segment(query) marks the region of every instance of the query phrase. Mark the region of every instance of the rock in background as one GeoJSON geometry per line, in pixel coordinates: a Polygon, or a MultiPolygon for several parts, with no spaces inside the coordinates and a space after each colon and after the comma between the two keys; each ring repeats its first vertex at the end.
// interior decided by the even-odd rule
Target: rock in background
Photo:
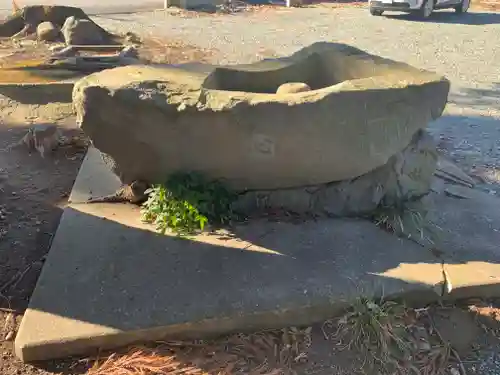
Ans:
{"type": "Polygon", "coordinates": [[[61,29],[68,18],[73,17],[78,20],[86,20],[94,25],[94,29],[98,30],[103,39],[110,44],[114,41],[114,36],[89,19],[88,15],[80,8],[65,6],[27,6],[15,12],[0,23],[0,37],[12,37],[18,35],[22,37],[36,32],[39,25],[45,22],[51,22],[56,29],[61,29]]]}
{"type": "Polygon", "coordinates": [[[37,27],[37,39],[40,41],[53,42],[58,40],[60,33],[59,29],[51,22],[47,21],[40,23],[37,27]]]}
{"type": "Polygon", "coordinates": [[[79,19],[73,16],[67,18],[61,30],[67,45],[99,45],[105,43],[105,35],[101,32],[101,28],[92,21],[87,19],[79,19]]]}

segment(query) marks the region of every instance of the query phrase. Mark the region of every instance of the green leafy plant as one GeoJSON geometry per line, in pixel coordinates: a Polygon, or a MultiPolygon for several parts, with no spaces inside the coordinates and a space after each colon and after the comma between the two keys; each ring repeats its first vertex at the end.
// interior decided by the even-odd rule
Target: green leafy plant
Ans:
{"type": "Polygon", "coordinates": [[[204,229],[207,224],[221,225],[230,223],[234,216],[232,205],[237,196],[218,181],[208,180],[202,175],[198,173],[174,173],[164,185],[155,185],[146,192],[149,196],[141,211],[143,221],[155,224],[157,230],[163,234],[169,229],[180,235],[188,235],[204,229]]]}

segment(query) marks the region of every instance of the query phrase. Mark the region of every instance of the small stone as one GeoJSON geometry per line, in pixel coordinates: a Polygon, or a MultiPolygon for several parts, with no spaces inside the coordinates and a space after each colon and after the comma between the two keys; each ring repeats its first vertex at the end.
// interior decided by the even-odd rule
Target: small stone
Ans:
{"type": "Polygon", "coordinates": [[[137,49],[133,46],[127,46],[120,51],[119,56],[121,58],[132,58],[137,59],[138,57],[138,53],[137,49]]]}
{"type": "Polygon", "coordinates": [[[425,351],[429,351],[431,350],[431,346],[428,342],[424,341],[419,341],[417,347],[418,345],[419,350],[425,351]]]}
{"type": "Polygon", "coordinates": [[[72,16],[67,18],[62,28],[64,39],[67,45],[101,45],[104,41],[103,31],[92,21],[87,19],[78,19],[72,16]]]}
{"type": "Polygon", "coordinates": [[[305,83],[299,82],[289,82],[291,83],[287,83],[280,85],[275,93],[279,95],[284,94],[291,94],[304,92],[311,91],[311,89],[309,85],[305,83]]]}
{"type": "Polygon", "coordinates": [[[51,22],[41,22],[37,27],[37,32],[36,30],[38,40],[43,41],[50,42],[54,41],[58,39],[60,33],[58,28],[51,22]]]}
{"type": "Polygon", "coordinates": [[[12,341],[14,337],[15,334],[14,331],[11,331],[7,332],[7,333],[5,337],[5,341],[12,341]]]}

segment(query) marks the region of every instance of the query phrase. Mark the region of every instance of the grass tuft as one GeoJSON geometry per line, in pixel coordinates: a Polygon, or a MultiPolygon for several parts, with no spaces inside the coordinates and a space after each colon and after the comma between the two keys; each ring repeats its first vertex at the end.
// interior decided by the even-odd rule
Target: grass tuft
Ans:
{"type": "Polygon", "coordinates": [[[439,238],[439,232],[440,228],[428,218],[428,212],[423,203],[419,201],[409,202],[399,206],[380,206],[368,217],[379,227],[389,232],[412,239],[419,243],[426,243],[433,246],[439,238]]]}
{"type": "Polygon", "coordinates": [[[359,298],[353,306],[341,317],[324,323],[323,332],[326,338],[335,342],[337,350],[352,350],[361,355],[357,371],[363,373],[373,372],[385,375],[436,375],[443,374],[449,363],[451,348],[436,332],[435,326],[429,322],[430,317],[426,309],[414,310],[395,302],[381,300],[377,302],[367,298],[359,298]]]}
{"type": "Polygon", "coordinates": [[[333,321],[328,321],[324,324],[323,329],[325,336],[337,342],[337,347],[341,350],[357,350],[364,355],[361,367],[366,368],[383,370],[388,373],[400,368],[399,359],[407,357],[411,350],[409,341],[405,339],[405,316],[407,312],[405,307],[395,302],[381,300],[377,303],[367,298],[359,298],[343,316],[333,321]],[[328,334],[328,330],[333,332],[328,334]]]}

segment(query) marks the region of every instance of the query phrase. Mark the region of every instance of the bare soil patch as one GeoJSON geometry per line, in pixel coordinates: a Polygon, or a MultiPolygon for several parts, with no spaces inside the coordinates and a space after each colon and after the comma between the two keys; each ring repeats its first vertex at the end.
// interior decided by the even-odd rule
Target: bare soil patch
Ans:
{"type": "MultiPolygon", "coordinates": [[[[0,94],[0,109],[2,114],[0,120],[0,375],[68,374],[81,373],[85,370],[85,365],[71,360],[46,363],[35,366],[21,364],[13,355],[13,342],[23,314],[26,308],[42,267],[76,176],[86,151],[87,141],[76,125],[75,119],[71,111],[57,110],[57,104],[44,106],[38,105],[24,105],[0,94]],[[30,154],[25,147],[7,148],[22,138],[32,123],[53,123],[59,127],[63,136],[73,140],[70,145],[57,149],[53,155],[44,159],[37,153],[30,154]]],[[[47,45],[26,40],[16,44],[6,38],[0,42],[0,82],[16,82],[32,81],[21,69],[16,77],[5,68],[26,64],[37,64],[51,55],[47,45]]],[[[139,54],[146,62],[165,63],[181,63],[193,61],[206,61],[210,53],[174,40],[158,39],[145,39],[139,49],[139,54]]]]}

